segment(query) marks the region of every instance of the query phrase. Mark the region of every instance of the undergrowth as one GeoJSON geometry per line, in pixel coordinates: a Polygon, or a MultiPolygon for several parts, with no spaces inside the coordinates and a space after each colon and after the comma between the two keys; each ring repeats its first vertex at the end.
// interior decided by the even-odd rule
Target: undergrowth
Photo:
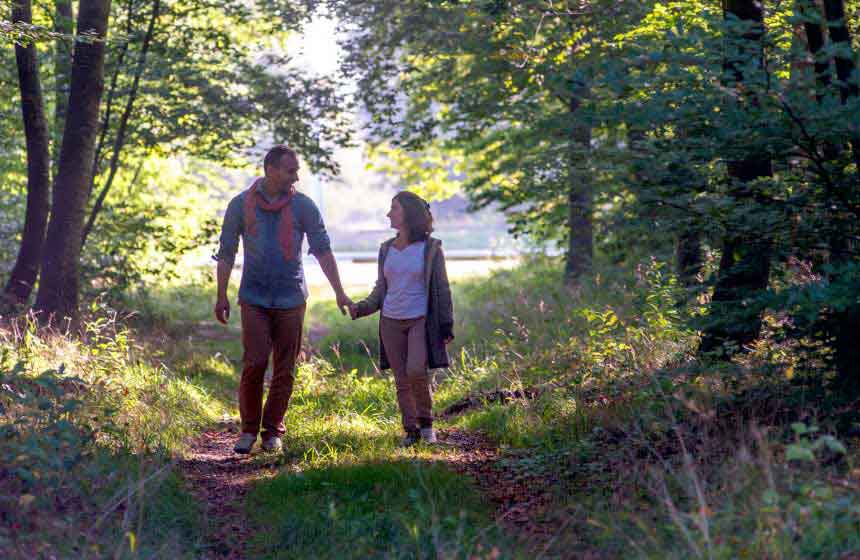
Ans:
{"type": "Polygon", "coordinates": [[[199,525],[197,506],[185,498],[186,492],[174,469],[177,454],[198,429],[220,417],[225,409],[210,393],[184,376],[158,363],[156,349],[139,347],[130,333],[107,314],[89,319],[80,337],[45,329],[39,330],[33,320],[19,320],[0,331],[0,479],[0,547],[21,558],[82,556],[193,557],[195,526],[199,525]]]}
{"type": "MultiPolygon", "coordinates": [[[[620,557],[675,558],[828,558],[858,550],[860,471],[857,467],[858,425],[845,431],[846,419],[858,417],[859,403],[844,402],[826,388],[827,373],[815,369],[816,360],[799,361],[790,341],[766,338],[728,365],[703,361],[694,354],[698,334],[689,327],[705,302],[690,298],[660,262],[648,261],[628,276],[616,270],[598,272],[590,283],[571,289],[564,286],[557,262],[536,260],[514,270],[454,286],[457,321],[453,368],[437,375],[436,412],[468,396],[520,390],[537,397],[479,403],[445,420],[469,430],[480,430],[502,445],[506,453],[498,468],[555,488],[551,508],[541,513],[559,528],[546,553],[564,556],[575,550],[620,557]]],[[[376,350],[375,323],[355,329],[333,315],[327,341],[338,341],[335,354],[344,348],[376,350]]]]}
{"type": "MultiPolygon", "coordinates": [[[[660,262],[650,261],[631,274],[605,270],[577,289],[565,288],[555,260],[534,260],[517,269],[453,283],[456,321],[451,368],[435,373],[435,407],[441,427],[479,431],[502,447],[502,459],[493,467],[551,496],[540,511],[529,512],[555,530],[550,540],[525,545],[499,527],[481,490],[448,467],[446,448],[398,449],[399,416],[390,375],[376,368],[376,320],[348,321],[327,301],[314,302],[309,311],[304,354],[286,421],[288,430],[278,476],[252,487],[246,508],[256,536],[249,545],[251,557],[533,557],[534,545],[547,557],[594,554],[604,557],[679,558],[836,558],[860,549],[860,466],[857,461],[860,406],[833,393],[815,360],[799,360],[791,342],[767,338],[732,363],[709,363],[693,354],[698,334],[688,326],[705,303],[690,298],[660,262]],[[457,413],[445,414],[448,407],[465,402],[457,413]]],[[[227,328],[212,324],[207,293],[198,284],[150,292],[139,316],[121,324],[97,309],[80,338],[42,330],[23,320],[0,330],[0,546],[18,557],[195,557],[207,529],[174,466],[189,439],[202,427],[236,415],[234,400],[241,355],[236,318],[227,328]]]]}

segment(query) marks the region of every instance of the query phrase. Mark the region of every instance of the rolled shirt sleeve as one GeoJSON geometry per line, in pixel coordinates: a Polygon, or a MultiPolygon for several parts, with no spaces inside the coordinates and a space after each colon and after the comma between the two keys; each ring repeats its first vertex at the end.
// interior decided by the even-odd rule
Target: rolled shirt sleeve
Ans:
{"type": "Polygon", "coordinates": [[[326,230],[322,216],[316,204],[309,198],[305,198],[303,210],[300,214],[303,228],[307,237],[309,248],[307,253],[319,257],[331,251],[331,244],[330,239],[326,230]]]}
{"type": "Polygon", "coordinates": [[[212,258],[217,261],[223,261],[227,263],[232,267],[238,250],[240,234],[242,226],[242,196],[240,195],[233,198],[229,204],[224,216],[219,243],[219,248],[217,253],[212,258]]]}

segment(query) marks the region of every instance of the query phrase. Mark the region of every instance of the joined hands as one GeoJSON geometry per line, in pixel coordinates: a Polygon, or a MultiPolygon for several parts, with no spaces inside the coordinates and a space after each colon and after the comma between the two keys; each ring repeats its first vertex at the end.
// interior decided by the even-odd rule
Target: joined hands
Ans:
{"type": "Polygon", "coordinates": [[[341,292],[336,295],[336,302],[337,306],[341,313],[346,315],[348,311],[350,315],[354,320],[352,309],[356,306],[352,301],[345,293],[341,292]]]}

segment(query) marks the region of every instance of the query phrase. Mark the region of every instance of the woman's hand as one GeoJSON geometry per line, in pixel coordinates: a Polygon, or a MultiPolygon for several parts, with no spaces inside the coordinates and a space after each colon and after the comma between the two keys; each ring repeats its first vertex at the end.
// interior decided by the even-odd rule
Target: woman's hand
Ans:
{"type": "Polygon", "coordinates": [[[452,334],[451,336],[447,336],[443,338],[443,343],[446,345],[450,344],[454,339],[454,337],[452,334]]]}

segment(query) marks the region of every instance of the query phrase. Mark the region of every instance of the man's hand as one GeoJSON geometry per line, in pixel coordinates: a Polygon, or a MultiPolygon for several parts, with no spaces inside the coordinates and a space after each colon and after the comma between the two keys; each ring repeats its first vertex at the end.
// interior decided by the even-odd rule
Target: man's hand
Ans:
{"type": "Polygon", "coordinates": [[[336,302],[338,307],[342,314],[346,315],[346,314],[349,309],[353,304],[352,300],[343,292],[341,292],[336,295],[336,302]]]}
{"type": "Polygon", "coordinates": [[[230,305],[228,299],[225,297],[219,297],[214,308],[215,317],[219,322],[226,325],[229,318],[230,312],[230,305]]]}

